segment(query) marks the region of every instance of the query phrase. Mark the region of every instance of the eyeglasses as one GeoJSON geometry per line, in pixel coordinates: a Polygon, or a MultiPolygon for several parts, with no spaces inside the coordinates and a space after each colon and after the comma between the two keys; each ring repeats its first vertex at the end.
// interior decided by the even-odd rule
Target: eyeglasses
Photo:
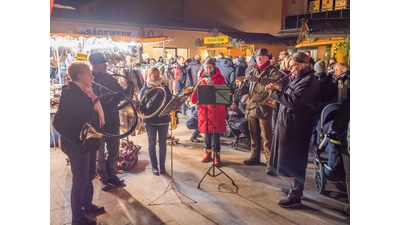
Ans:
{"type": "Polygon", "coordinates": [[[298,63],[294,63],[293,65],[290,65],[290,62],[288,66],[290,70],[291,69],[299,65],[298,63]]]}
{"type": "Polygon", "coordinates": [[[291,66],[289,62],[288,68],[289,66],[289,69],[297,68],[295,67],[297,66],[305,65],[303,64],[294,62],[293,66],[292,64],[291,66]]]}

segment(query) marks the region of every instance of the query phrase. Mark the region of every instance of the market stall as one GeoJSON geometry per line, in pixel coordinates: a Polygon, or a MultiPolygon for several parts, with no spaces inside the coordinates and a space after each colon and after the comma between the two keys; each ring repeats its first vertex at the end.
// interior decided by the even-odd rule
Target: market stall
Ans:
{"type": "MultiPolygon", "coordinates": [[[[84,34],[60,33],[50,33],[50,112],[51,120],[57,110],[62,85],[67,84],[69,80],[67,71],[70,63],[77,60],[81,60],[88,61],[88,56],[95,52],[101,52],[109,59],[108,68],[110,74],[124,75],[125,79],[120,76],[114,76],[119,80],[122,87],[127,88],[126,83],[126,79],[133,81],[134,87],[134,93],[133,98],[136,98],[143,84],[143,77],[136,63],[141,63],[141,53],[144,45],[163,43],[163,47],[167,43],[175,38],[169,36],[155,37],[112,36],[84,34]]],[[[54,146],[58,146],[57,135],[51,125],[51,142],[54,146]]],[[[121,129],[124,133],[127,128],[126,123],[127,119],[121,116],[121,129]]],[[[144,132],[139,124],[138,129],[144,132]]]]}

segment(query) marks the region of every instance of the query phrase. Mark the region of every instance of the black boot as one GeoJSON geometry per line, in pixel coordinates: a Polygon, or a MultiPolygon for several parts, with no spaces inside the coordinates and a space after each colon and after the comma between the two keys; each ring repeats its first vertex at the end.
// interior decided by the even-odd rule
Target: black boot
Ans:
{"type": "Polygon", "coordinates": [[[260,152],[256,153],[252,150],[251,155],[252,156],[248,159],[243,161],[244,164],[247,165],[255,165],[260,163],[260,152]]]}
{"type": "Polygon", "coordinates": [[[154,166],[152,166],[152,170],[153,174],[158,176],[159,174],[158,166],[156,165],[154,166]]]}
{"type": "Polygon", "coordinates": [[[160,174],[165,174],[166,173],[165,164],[161,163],[160,164],[160,171],[159,169],[160,174]]]}
{"type": "Polygon", "coordinates": [[[270,166],[270,163],[267,163],[266,174],[272,176],[277,176],[275,169],[270,166]]]}

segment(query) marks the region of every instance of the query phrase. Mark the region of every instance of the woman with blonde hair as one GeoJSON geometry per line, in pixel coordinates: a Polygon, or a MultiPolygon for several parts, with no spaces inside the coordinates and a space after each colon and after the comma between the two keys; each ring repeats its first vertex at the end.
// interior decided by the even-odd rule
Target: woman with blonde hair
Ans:
{"type": "MultiPolygon", "coordinates": [[[[162,109],[152,117],[143,119],[148,138],[148,149],[150,160],[152,167],[152,171],[154,175],[165,174],[166,172],[165,168],[166,154],[166,146],[169,124],[171,120],[170,115],[159,116],[162,109]],[[159,154],[159,163],[158,161],[156,151],[157,136],[158,136],[159,154]]],[[[139,99],[146,95],[140,106],[140,110],[144,116],[148,116],[158,110],[163,103],[165,93],[166,99],[164,103],[164,107],[173,98],[169,88],[161,75],[157,67],[149,68],[148,77],[139,94],[139,99]],[[154,88],[163,88],[155,91],[154,88]]]]}

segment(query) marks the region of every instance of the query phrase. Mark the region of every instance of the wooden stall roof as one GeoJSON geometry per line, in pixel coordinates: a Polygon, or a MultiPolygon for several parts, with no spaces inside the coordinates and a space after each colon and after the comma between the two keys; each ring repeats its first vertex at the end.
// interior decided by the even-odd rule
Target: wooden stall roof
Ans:
{"type": "Polygon", "coordinates": [[[301,28],[300,39],[302,39],[303,31],[304,31],[308,30],[312,38],[336,37],[350,37],[350,18],[329,18],[323,19],[317,18],[319,19],[307,19],[306,21],[301,28]]]}

